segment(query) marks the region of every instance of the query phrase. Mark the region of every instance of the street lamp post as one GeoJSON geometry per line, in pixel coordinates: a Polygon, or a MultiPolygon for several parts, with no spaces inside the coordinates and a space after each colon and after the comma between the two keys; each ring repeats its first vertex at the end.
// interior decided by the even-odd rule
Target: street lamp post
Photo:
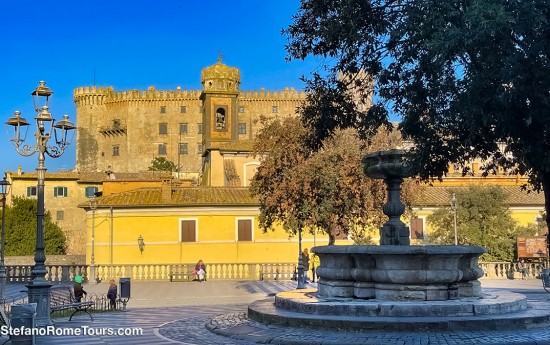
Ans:
{"type": "Polygon", "coordinates": [[[61,156],[69,144],[67,137],[68,133],[75,128],[74,124],[68,120],[68,115],[63,115],[63,119],[54,124],[54,119],[49,111],[49,99],[53,93],[44,81],[40,81],[38,86],[31,94],[33,98],[34,108],[37,115],[35,118],[36,128],[35,136],[36,140],[34,144],[24,144],[29,124],[21,115],[20,111],[15,111],[13,116],[5,124],[14,128],[14,137],[10,139],[13,143],[17,152],[23,156],[30,156],[38,152],[37,183],[37,213],[36,240],[34,260],[35,264],[31,272],[32,281],[27,285],[28,291],[28,302],[37,304],[36,325],[42,327],[48,326],[53,324],[50,318],[50,289],[52,284],[45,279],[47,272],[45,266],[44,215],[44,195],[45,173],[46,169],[44,163],[46,154],[54,159],[61,156]],[[48,145],[48,141],[52,136],[52,130],[56,144],[48,145]],[[45,104],[40,107],[41,100],[44,99],[45,104]]]}
{"type": "Polygon", "coordinates": [[[451,201],[451,210],[453,211],[454,223],[454,239],[455,245],[458,245],[457,236],[457,201],[455,193],[453,193],[451,201]]]}
{"type": "Polygon", "coordinates": [[[90,198],[90,208],[92,212],[92,222],[91,245],[91,249],[90,272],[90,276],[89,283],[97,282],[98,281],[96,272],[95,257],[95,252],[94,254],[95,246],[95,213],[97,206],[97,200],[95,196],[90,198]]]}
{"type": "Polygon", "coordinates": [[[6,285],[7,277],[5,263],[4,259],[5,257],[5,216],[6,198],[9,191],[10,184],[7,180],[5,175],[3,179],[0,183],[0,190],[2,206],[2,224],[1,228],[0,251],[0,298],[4,301],[6,293],[6,285]]]}
{"type": "Polygon", "coordinates": [[[299,239],[298,237],[299,251],[298,261],[297,272],[297,289],[305,289],[305,278],[303,262],[302,243],[302,230],[301,227],[298,231],[299,239]]]}

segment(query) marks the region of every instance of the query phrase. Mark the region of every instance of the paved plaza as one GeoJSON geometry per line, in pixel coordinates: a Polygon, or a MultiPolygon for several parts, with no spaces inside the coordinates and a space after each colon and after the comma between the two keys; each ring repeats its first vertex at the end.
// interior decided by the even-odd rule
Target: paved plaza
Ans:
{"type": "MultiPolygon", "coordinates": [[[[401,345],[446,344],[550,344],[550,329],[538,328],[527,330],[498,332],[484,331],[468,332],[416,333],[412,330],[398,333],[363,333],[327,331],[299,328],[285,328],[263,325],[247,320],[245,316],[247,305],[255,300],[267,298],[278,292],[294,289],[296,283],[292,281],[209,281],[201,283],[195,282],[133,282],[132,283],[132,299],[128,302],[128,312],[95,313],[93,322],[84,314],[79,314],[70,322],[65,318],[54,319],[57,330],[78,329],[94,334],[75,336],[38,336],[35,343],[46,345],[77,344],[81,345],[104,344],[169,344],[222,345],[263,343],[268,344],[302,344],[306,345],[325,344],[397,344],[401,345]],[[131,332],[134,328],[142,330],[142,335],[105,335],[100,333],[107,328],[117,331],[131,332]],[[231,338],[219,334],[231,335],[231,338]]],[[[489,289],[504,289],[525,294],[532,305],[550,306],[550,293],[544,292],[540,279],[526,280],[482,280],[482,287],[489,289]]],[[[84,288],[90,293],[107,291],[107,283],[88,285],[84,288]]],[[[9,286],[8,293],[17,294],[22,286],[9,286]]]]}

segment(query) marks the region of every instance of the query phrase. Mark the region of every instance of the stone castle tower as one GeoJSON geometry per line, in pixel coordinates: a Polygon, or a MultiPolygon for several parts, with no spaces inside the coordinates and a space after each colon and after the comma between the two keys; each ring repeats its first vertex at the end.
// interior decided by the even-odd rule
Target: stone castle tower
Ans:
{"type": "Polygon", "coordinates": [[[279,91],[239,91],[240,71],[222,63],[220,57],[217,63],[202,70],[201,76],[202,90],[158,90],[153,87],[143,91],[137,90],[115,91],[113,87],[80,87],[74,90],[74,99],[76,106],[77,127],[76,150],[76,166],[78,171],[138,172],[147,170],[155,157],[164,157],[178,165],[184,177],[197,177],[200,173],[204,153],[213,145],[235,142],[252,139],[259,130],[261,116],[295,116],[297,107],[305,100],[305,92],[287,88],[279,91]]]}

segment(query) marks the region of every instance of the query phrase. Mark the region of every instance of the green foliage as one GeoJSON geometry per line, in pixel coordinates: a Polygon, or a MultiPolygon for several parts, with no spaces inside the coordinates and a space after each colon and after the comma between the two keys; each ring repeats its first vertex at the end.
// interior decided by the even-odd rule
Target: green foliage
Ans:
{"type": "Polygon", "coordinates": [[[168,160],[164,157],[156,157],[151,161],[151,165],[149,166],[148,171],[159,171],[176,172],[179,170],[178,166],[173,163],[172,161],[168,160]]]}
{"type": "MultiPolygon", "coordinates": [[[[279,222],[291,233],[304,229],[319,229],[329,236],[329,243],[334,243],[335,235],[341,232],[351,235],[354,241],[362,243],[371,242],[367,229],[376,229],[388,218],[382,214],[382,206],[385,200],[386,189],[382,181],[369,179],[364,175],[361,161],[363,156],[372,150],[380,149],[396,141],[400,140],[396,132],[381,132],[372,138],[370,147],[359,139],[355,130],[337,130],[322,143],[322,149],[312,153],[306,146],[308,134],[297,118],[287,118],[282,121],[275,119],[264,125],[255,142],[255,149],[258,154],[262,153],[261,164],[251,183],[251,192],[260,198],[260,227],[265,230],[270,229],[275,222],[279,222]]],[[[405,204],[410,205],[410,198],[414,193],[404,193],[405,204]]]]}
{"type": "MultiPolygon", "coordinates": [[[[36,226],[37,200],[28,198],[13,196],[11,207],[6,207],[5,222],[6,220],[5,231],[5,254],[8,256],[25,255],[33,255],[35,250],[36,238],[36,226]]],[[[60,227],[52,221],[50,212],[46,211],[44,217],[44,224],[45,248],[46,254],[55,255],[60,255],[65,254],[66,244],[66,239],[64,234],[60,227]]]]}
{"type": "MultiPolygon", "coordinates": [[[[462,165],[464,173],[468,173],[469,162],[480,157],[485,163],[481,168],[487,175],[502,167],[511,172],[528,175],[535,189],[550,190],[550,119],[548,113],[550,98],[550,46],[547,41],[550,34],[550,2],[546,0],[511,1],[491,0],[454,1],[392,0],[303,0],[292,24],[282,32],[290,39],[287,48],[289,59],[305,59],[309,54],[326,58],[326,76],[315,75],[307,83],[313,101],[302,110],[306,124],[316,136],[312,147],[318,148],[327,135],[342,126],[358,126],[369,121],[360,133],[368,136],[374,126],[383,125],[389,112],[402,117],[401,128],[405,137],[415,142],[414,164],[423,179],[440,178],[447,172],[449,161],[462,165]],[[375,82],[373,91],[375,103],[370,109],[366,121],[359,121],[350,98],[342,96],[348,89],[359,90],[359,98],[365,102],[373,78],[375,82]],[[338,72],[348,76],[338,83],[338,72]]],[[[550,208],[550,195],[545,195],[546,205],[550,208]]]]}
{"type": "MultiPolygon", "coordinates": [[[[517,226],[505,204],[507,196],[499,186],[485,187],[473,186],[462,190],[453,190],[458,201],[457,214],[457,236],[459,245],[477,245],[485,247],[488,252],[482,256],[482,260],[489,261],[514,261],[514,247],[517,236],[525,236],[534,235],[536,230],[534,226],[524,227],[517,226]]],[[[430,242],[438,244],[454,244],[454,223],[452,211],[448,208],[440,208],[428,217],[427,221],[433,230],[430,234],[430,242]]]]}

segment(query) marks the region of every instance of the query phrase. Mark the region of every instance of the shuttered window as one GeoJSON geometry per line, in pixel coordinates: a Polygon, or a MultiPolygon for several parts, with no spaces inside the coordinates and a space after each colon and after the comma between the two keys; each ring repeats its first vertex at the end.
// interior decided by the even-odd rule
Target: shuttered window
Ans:
{"type": "Polygon", "coordinates": [[[181,220],[181,242],[196,242],[196,221],[194,220],[181,220]]]}
{"type": "Polygon", "coordinates": [[[242,220],[238,220],[238,241],[252,241],[252,220],[248,219],[240,219],[242,220]]]}

